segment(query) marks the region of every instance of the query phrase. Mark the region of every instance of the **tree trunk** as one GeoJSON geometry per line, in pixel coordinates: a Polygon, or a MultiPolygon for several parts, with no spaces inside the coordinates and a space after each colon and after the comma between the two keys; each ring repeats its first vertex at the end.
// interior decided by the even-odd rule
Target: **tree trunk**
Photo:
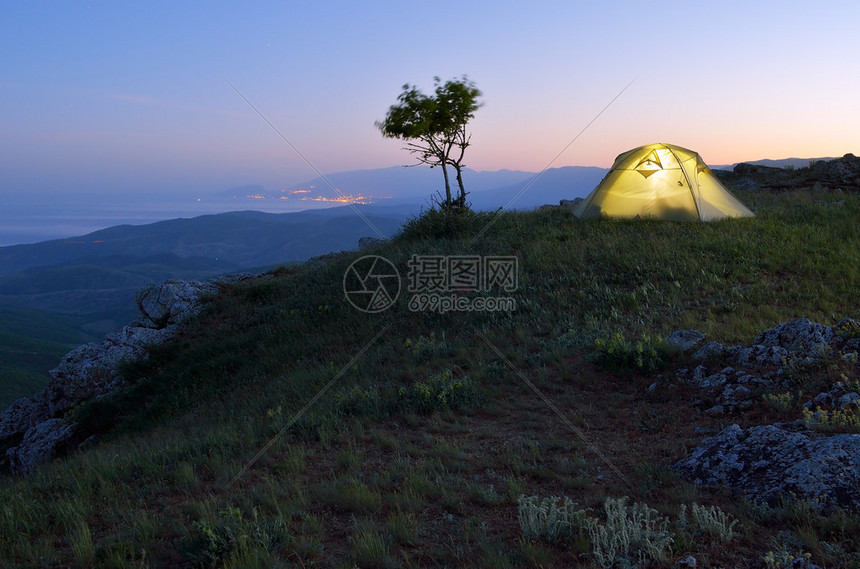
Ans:
{"type": "MultiPolygon", "coordinates": [[[[443,209],[448,210],[452,209],[453,203],[452,198],[449,177],[446,163],[443,159],[441,166],[442,167],[445,185],[445,201],[443,204],[443,209]]],[[[458,178],[459,180],[459,173],[458,178]]]]}
{"type": "Polygon", "coordinates": [[[453,164],[456,171],[456,178],[459,188],[459,194],[457,199],[456,204],[459,209],[465,209],[466,205],[466,194],[462,177],[462,167],[457,163],[453,164]]]}

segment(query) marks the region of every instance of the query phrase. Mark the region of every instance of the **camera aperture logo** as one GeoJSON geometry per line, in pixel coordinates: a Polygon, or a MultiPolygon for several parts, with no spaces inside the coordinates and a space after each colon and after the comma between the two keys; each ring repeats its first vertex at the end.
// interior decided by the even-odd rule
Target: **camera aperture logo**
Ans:
{"type": "Polygon", "coordinates": [[[383,257],[372,255],[359,258],[350,265],[344,275],[343,286],[347,300],[356,308],[362,312],[373,313],[383,312],[393,305],[399,296],[401,284],[399,272],[393,263],[383,257]]]}
{"type": "Polygon", "coordinates": [[[442,313],[456,311],[512,311],[516,309],[516,300],[510,296],[491,296],[492,292],[507,293],[516,291],[518,284],[518,258],[514,256],[489,256],[467,255],[456,256],[428,255],[413,255],[408,263],[408,291],[411,295],[408,304],[411,311],[430,311],[442,313]],[[482,293],[482,296],[469,296],[468,293],[482,293]]]}

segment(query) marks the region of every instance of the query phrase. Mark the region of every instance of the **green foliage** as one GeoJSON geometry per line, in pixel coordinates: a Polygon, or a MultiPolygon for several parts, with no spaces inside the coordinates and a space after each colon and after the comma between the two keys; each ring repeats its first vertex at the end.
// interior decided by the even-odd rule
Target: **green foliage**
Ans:
{"type": "Polygon", "coordinates": [[[816,407],[814,411],[807,408],[802,409],[803,421],[807,428],[815,431],[827,433],[860,433],[860,408],[854,407],[847,407],[843,409],[825,410],[820,407],[816,407]]]}
{"type": "Polygon", "coordinates": [[[489,222],[491,218],[490,214],[483,212],[474,212],[469,209],[451,210],[443,208],[432,207],[404,223],[398,237],[406,241],[422,240],[430,240],[471,237],[479,232],[485,224],[489,222]]]}
{"type": "Polygon", "coordinates": [[[444,211],[458,211],[468,209],[462,175],[464,152],[471,142],[465,126],[480,106],[478,99],[482,93],[465,76],[459,79],[442,82],[438,77],[434,78],[435,95],[427,96],[415,87],[408,84],[404,85],[397,104],[390,107],[384,120],[375,124],[384,137],[407,140],[405,149],[414,155],[419,164],[442,167],[445,185],[445,196],[439,204],[444,211]],[[452,196],[447,166],[455,168],[459,192],[456,198],[452,196]]]}
{"type": "Polygon", "coordinates": [[[662,367],[666,363],[668,351],[662,339],[658,336],[645,334],[639,339],[634,341],[625,339],[621,333],[616,333],[611,336],[595,339],[592,360],[608,369],[617,370],[640,371],[646,373],[654,372],[662,367]]]}
{"type": "Polygon", "coordinates": [[[401,388],[398,394],[409,407],[420,413],[429,413],[443,408],[458,409],[474,405],[478,401],[478,396],[474,386],[468,378],[457,379],[449,369],[430,377],[425,381],[415,382],[410,389],[401,388]]]}
{"type": "Polygon", "coordinates": [[[853,319],[845,318],[834,326],[834,331],[839,335],[846,340],[848,340],[860,338],[860,323],[853,319]]]}
{"type": "Polygon", "coordinates": [[[384,405],[380,395],[376,388],[363,388],[357,385],[352,385],[338,390],[334,396],[336,412],[339,415],[378,416],[382,410],[384,405]]]}
{"type": "Polygon", "coordinates": [[[379,511],[383,505],[379,491],[370,487],[353,475],[348,475],[333,481],[327,482],[318,487],[317,496],[322,504],[335,507],[347,512],[371,513],[379,511]]]}
{"type": "Polygon", "coordinates": [[[797,559],[805,559],[807,564],[812,557],[810,553],[806,553],[798,552],[793,554],[784,549],[780,549],[775,551],[772,550],[763,555],[761,559],[767,569],[782,569],[793,565],[793,562],[797,559]]]}
{"type": "Polygon", "coordinates": [[[361,569],[393,568],[398,566],[395,559],[391,558],[389,554],[389,546],[385,537],[382,533],[366,528],[360,528],[353,534],[352,553],[353,559],[357,567],[361,569]]]}
{"type": "Polygon", "coordinates": [[[793,409],[796,399],[795,395],[790,390],[782,393],[766,393],[762,395],[762,399],[768,407],[777,412],[785,413],[793,409]]]}
{"type": "Polygon", "coordinates": [[[192,532],[185,552],[197,566],[214,566],[224,559],[248,556],[249,552],[256,549],[266,552],[276,551],[286,544],[288,536],[287,526],[282,517],[262,518],[255,508],[249,520],[244,518],[239,508],[227,508],[219,512],[216,519],[196,521],[192,523],[192,532]]]}
{"type": "MultiPolygon", "coordinates": [[[[675,539],[680,536],[685,542],[694,543],[687,534],[683,533],[689,526],[686,505],[682,504],[677,522],[673,525],[671,521],[643,503],[638,503],[628,506],[626,497],[618,499],[607,498],[604,503],[604,520],[591,516],[588,510],[582,509],[567,497],[540,498],[536,496],[520,496],[518,503],[518,519],[524,538],[528,540],[539,539],[552,542],[559,541],[571,542],[587,534],[595,561],[602,567],[643,567],[650,560],[664,564],[669,558],[675,539]]],[[[734,529],[738,521],[714,506],[707,507],[692,503],[693,530],[714,536],[724,543],[730,542],[735,536],[734,529]]]]}
{"type": "Polygon", "coordinates": [[[388,534],[393,538],[396,543],[403,545],[413,543],[418,534],[418,519],[415,513],[402,510],[398,508],[390,513],[385,525],[388,534]]]}

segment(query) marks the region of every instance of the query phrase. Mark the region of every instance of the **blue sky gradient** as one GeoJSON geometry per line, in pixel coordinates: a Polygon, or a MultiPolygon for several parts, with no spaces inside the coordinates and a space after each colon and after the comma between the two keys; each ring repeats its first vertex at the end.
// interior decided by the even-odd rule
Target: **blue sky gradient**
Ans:
{"type": "Polygon", "coordinates": [[[9,2],[0,7],[0,161],[2,194],[28,194],[144,192],[198,194],[256,182],[276,190],[317,176],[228,85],[231,81],[324,173],[409,163],[398,141],[384,140],[374,126],[407,81],[429,90],[435,75],[445,79],[467,74],[484,93],[485,106],[477,112],[466,165],[477,170],[541,170],[632,79],[632,86],[552,165],[609,166],[618,153],[657,140],[696,149],[711,165],[766,158],[838,156],[860,150],[860,75],[855,68],[860,51],[855,28],[860,8],[851,2],[705,2],[697,3],[467,2],[259,2],[249,6],[226,2],[9,2]]]}

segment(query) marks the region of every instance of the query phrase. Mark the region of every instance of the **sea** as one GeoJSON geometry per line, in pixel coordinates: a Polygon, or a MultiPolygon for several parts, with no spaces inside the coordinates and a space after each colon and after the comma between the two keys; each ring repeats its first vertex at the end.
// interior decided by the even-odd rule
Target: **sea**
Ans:
{"type": "Polygon", "coordinates": [[[175,218],[187,218],[233,211],[251,210],[272,213],[285,213],[340,206],[344,204],[335,203],[303,201],[238,199],[207,199],[188,197],[160,197],[156,199],[129,199],[124,201],[110,200],[83,196],[72,199],[43,197],[36,199],[0,197],[0,247],[81,236],[109,227],[120,225],[142,225],[175,218]]]}

